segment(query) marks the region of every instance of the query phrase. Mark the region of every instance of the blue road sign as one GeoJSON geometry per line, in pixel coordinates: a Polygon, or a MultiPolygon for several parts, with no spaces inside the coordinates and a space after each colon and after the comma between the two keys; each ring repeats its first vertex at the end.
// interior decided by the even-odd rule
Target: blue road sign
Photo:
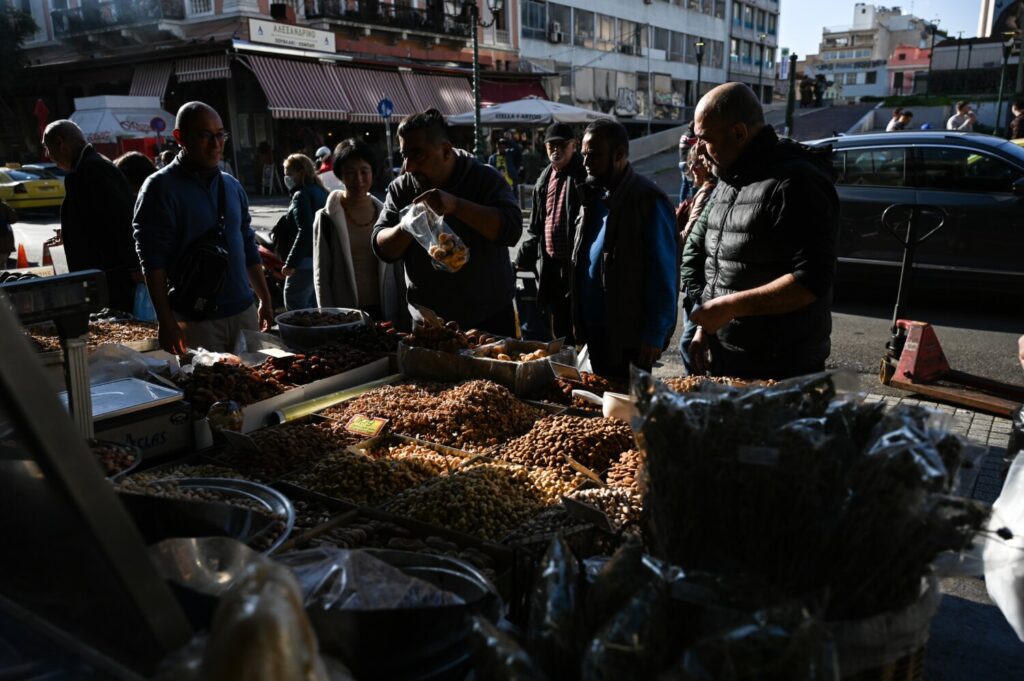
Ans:
{"type": "Polygon", "coordinates": [[[377,111],[382,118],[387,119],[392,116],[394,109],[393,103],[389,99],[385,98],[380,100],[377,106],[377,111]]]}

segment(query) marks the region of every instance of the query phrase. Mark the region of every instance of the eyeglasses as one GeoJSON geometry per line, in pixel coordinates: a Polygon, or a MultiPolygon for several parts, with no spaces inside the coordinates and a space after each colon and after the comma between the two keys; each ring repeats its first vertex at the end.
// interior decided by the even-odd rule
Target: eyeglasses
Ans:
{"type": "Polygon", "coordinates": [[[230,134],[226,131],[221,131],[214,133],[207,131],[198,131],[196,134],[199,140],[205,143],[209,143],[215,140],[219,143],[222,144],[230,138],[230,134]]]}

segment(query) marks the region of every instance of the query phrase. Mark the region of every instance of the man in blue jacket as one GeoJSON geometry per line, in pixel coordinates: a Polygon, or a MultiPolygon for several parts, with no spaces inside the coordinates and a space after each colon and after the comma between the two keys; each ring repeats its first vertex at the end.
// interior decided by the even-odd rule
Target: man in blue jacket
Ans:
{"type": "Polygon", "coordinates": [[[588,125],[583,138],[582,153],[588,177],[581,189],[584,195],[577,226],[573,251],[572,300],[577,341],[587,343],[594,372],[610,378],[627,379],[630,363],[649,371],[667,345],[676,324],[678,285],[678,236],[673,207],[666,195],[651,181],[635,172],[628,161],[629,137],[621,124],[607,118],[588,125]]]}
{"type": "Polygon", "coordinates": [[[159,339],[162,349],[173,354],[184,354],[187,348],[203,348],[213,351],[231,351],[242,329],[267,329],[273,322],[273,309],[253,231],[246,193],[236,179],[218,169],[228,135],[216,110],[201,102],[189,102],[178,110],[173,135],[183,149],[172,162],[148,178],[141,189],[135,208],[134,229],[137,250],[159,324],[159,339]],[[168,286],[174,284],[175,267],[191,245],[217,225],[222,210],[224,217],[224,238],[228,254],[225,282],[215,301],[216,311],[201,318],[168,295],[168,286]]]}

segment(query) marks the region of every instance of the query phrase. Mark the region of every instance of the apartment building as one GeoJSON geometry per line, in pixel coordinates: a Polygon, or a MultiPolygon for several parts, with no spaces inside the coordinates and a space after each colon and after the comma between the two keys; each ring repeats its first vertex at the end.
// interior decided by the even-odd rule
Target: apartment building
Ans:
{"type": "MultiPolygon", "coordinates": [[[[34,17],[40,30],[24,46],[29,76],[13,101],[18,114],[26,120],[40,98],[55,118],[71,115],[76,97],[135,95],[158,97],[168,112],[192,98],[209,102],[220,111],[233,136],[227,154],[247,187],[259,187],[261,166],[288,152],[332,145],[347,136],[360,135],[383,146],[384,126],[377,105],[384,97],[392,102],[394,123],[406,114],[432,106],[449,116],[472,109],[470,15],[464,2],[442,0],[290,0],[273,3],[266,0],[14,0],[34,17]]],[[[495,102],[508,92],[538,87],[539,75],[521,72],[518,65],[518,0],[474,0],[488,28],[478,28],[484,94],[495,102]]]]}
{"type": "MultiPolygon", "coordinates": [[[[929,47],[931,42],[931,23],[916,16],[903,14],[901,8],[876,6],[858,2],[854,7],[852,25],[824,28],[818,54],[809,56],[805,72],[812,77],[822,73],[834,86],[836,91],[842,98],[855,99],[866,96],[883,97],[889,94],[891,84],[889,67],[890,59],[900,46],[923,49],[929,47]]],[[[935,34],[941,39],[946,34],[938,29],[935,34]]]]}
{"type": "Polygon", "coordinates": [[[773,99],[776,79],[780,4],[778,0],[732,0],[729,25],[730,32],[727,80],[745,82],[758,92],[762,103],[770,103],[773,99]]]}
{"type": "Polygon", "coordinates": [[[625,4],[616,0],[562,0],[558,2],[519,0],[521,29],[519,41],[520,57],[555,76],[544,79],[548,97],[577,106],[613,113],[625,122],[671,125],[687,119],[699,95],[728,79],[726,48],[729,39],[728,4],[725,0],[647,0],[625,4]]]}

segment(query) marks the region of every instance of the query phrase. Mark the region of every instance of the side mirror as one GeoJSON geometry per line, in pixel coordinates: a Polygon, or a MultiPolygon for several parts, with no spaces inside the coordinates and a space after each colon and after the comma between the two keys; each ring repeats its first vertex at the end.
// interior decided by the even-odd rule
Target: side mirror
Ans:
{"type": "Polygon", "coordinates": [[[1024,178],[1020,178],[1012,184],[1012,193],[1016,196],[1024,198],[1024,178]]]}

